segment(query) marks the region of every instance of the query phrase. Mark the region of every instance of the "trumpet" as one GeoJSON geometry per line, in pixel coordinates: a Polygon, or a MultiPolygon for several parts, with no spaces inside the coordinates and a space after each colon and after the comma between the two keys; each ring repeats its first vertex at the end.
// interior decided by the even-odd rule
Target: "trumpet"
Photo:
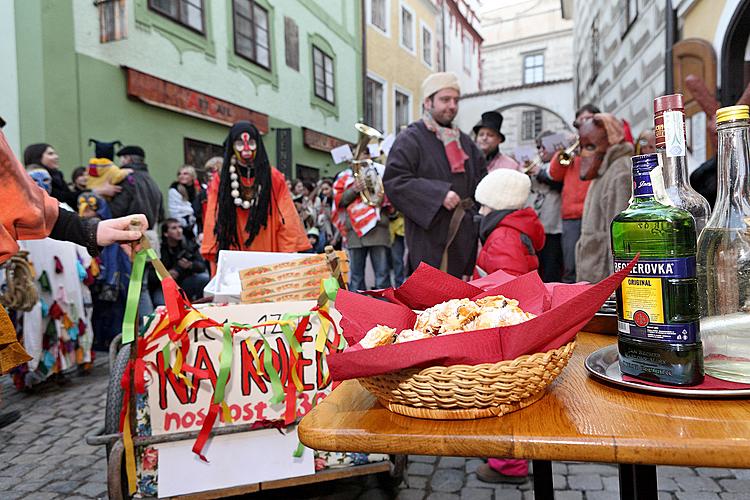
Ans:
{"type": "Polygon", "coordinates": [[[570,166],[573,162],[577,149],[579,148],[580,140],[577,135],[575,142],[566,148],[560,151],[558,157],[558,161],[561,165],[565,167],[570,166]]]}
{"type": "Polygon", "coordinates": [[[365,188],[360,194],[362,201],[366,204],[372,207],[378,206],[382,203],[384,196],[384,187],[380,176],[371,159],[361,159],[362,156],[371,140],[375,139],[379,141],[383,139],[382,135],[378,130],[363,123],[356,123],[355,127],[360,133],[360,138],[356,146],[351,163],[353,175],[356,180],[362,179],[365,188]]]}
{"type": "Polygon", "coordinates": [[[534,159],[525,161],[523,166],[521,170],[522,173],[528,174],[535,169],[541,166],[544,162],[541,156],[537,155],[534,159]]]}

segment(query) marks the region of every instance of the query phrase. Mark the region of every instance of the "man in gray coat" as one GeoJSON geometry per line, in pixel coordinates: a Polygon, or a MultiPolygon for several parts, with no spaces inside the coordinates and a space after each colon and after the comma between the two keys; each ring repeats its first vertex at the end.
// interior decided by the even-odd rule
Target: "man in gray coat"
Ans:
{"type": "Polygon", "coordinates": [[[579,129],[581,166],[580,173],[581,180],[592,180],[585,201],[582,219],[581,234],[576,247],[576,272],[578,281],[599,282],[613,272],[613,265],[610,234],[610,225],[615,216],[627,208],[632,189],[631,163],[630,159],[634,152],[633,146],[624,140],[623,122],[609,113],[598,113],[591,119],[583,123],[579,129]]]}

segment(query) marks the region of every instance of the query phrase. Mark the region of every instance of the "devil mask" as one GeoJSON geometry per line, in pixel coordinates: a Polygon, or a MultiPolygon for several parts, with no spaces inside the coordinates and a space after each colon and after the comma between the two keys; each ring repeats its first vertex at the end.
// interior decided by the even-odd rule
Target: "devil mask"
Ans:
{"type": "Polygon", "coordinates": [[[224,161],[220,176],[217,210],[218,214],[215,230],[219,250],[228,249],[238,249],[240,238],[249,246],[262,228],[266,228],[271,202],[271,169],[260,133],[254,125],[247,121],[240,121],[233,125],[224,143],[224,161]],[[244,230],[238,235],[237,210],[248,210],[248,218],[244,230]]]}

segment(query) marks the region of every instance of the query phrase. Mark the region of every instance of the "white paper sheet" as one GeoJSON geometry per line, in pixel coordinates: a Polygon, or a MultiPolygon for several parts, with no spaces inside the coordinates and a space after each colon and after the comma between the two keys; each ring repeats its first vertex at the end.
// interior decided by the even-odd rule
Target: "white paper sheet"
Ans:
{"type": "Polygon", "coordinates": [[[293,453],[299,444],[295,426],[287,435],[281,435],[277,429],[265,429],[242,433],[213,437],[208,443],[204,451],[211,463],[202,462],[191,450],[194,441],[180,441],[155,446],[159,450],[158,468],[158,498],[193,493],[306,475],[314,473],[314,459],[312,450],[305,448],[302,456],[298,458],[293,457],[293,453]]]}

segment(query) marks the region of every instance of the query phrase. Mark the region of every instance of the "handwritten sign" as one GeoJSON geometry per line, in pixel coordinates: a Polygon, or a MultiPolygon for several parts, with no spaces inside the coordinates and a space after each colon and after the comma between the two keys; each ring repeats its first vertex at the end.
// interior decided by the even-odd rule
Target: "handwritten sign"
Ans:
{"type": "MultiPolygon", "coordinates": [[[[155,350],[143,358],[146,364],[153,367],[147,390],[153,435],[199,430],[204,422],[219,372],[223,336],[219,328],[190,329],[190,345],[183,362],[207,377],[188,376],[189,385],[170,370],[168,357],[176,356],[176,349],[168,355],[163,351],[169,337],[164,336],[153,342],[158,344],[155,350]]],[[[263,368],[268,357],[281,381],[287,381],[292,362],[292,350],[279,325],[264,326],[256,331],[239,331],[233,336],[231,370],[225,393],[225,401],[234,424],[246,424],[261,421],[284,420],[285,402],[274,404],[270,403],[273,393],[273,375],[263,368]],[[256,360],[252,350],[259,356],[256,360]]],[[[301,417],[310,411],[315,402],[325,397],[331,389],[324,355],[337,349],[338,340],[330,326],[315,349],[321,325],[318,317],[313,314],[300,340],[301,349],[297,363],[302,366],[301,382],[304,390],[297,395],[297,416],[301,417]]],[[[201,312],[213,320],[255,325],[280,320],[285,313],[301,313],[309,310],[315,305],[314,301],[231,305],[202,308],[201,312]]],[[[330,310],[331,318],[337,323],[341,317],[335,310],[330,310]]],[[[222,413],[215,425],[228,425],[222,413]]]]}

